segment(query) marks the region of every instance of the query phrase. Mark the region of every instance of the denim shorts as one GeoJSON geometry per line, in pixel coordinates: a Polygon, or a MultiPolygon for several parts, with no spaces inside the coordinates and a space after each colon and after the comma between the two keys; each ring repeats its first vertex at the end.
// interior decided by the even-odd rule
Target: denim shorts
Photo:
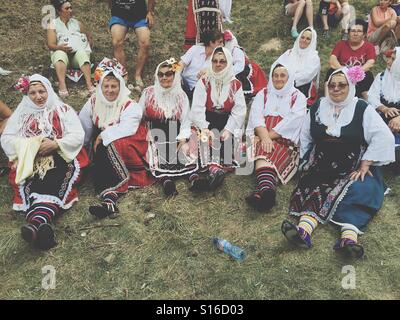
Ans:
{"type": "Polygon", "coordinates": [[[110,30],[111,28],[114,24],[124,25],[123,26],[130,28],[134,28],[134,29],[142,27],[148,27],[148,24],[146,19],[143,19],[135,21],[129,21],[116,16],[112,16],[109,22],[109,26],[110,30]]]}

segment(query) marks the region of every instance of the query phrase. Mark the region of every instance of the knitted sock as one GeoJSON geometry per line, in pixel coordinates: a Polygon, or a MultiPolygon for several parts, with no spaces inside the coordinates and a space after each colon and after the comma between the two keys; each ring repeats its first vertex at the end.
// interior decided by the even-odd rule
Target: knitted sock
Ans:
{"type": "Polygon", "coordinates": [[[341,230],[341,239],[348,239],[353,241],[356,243],[357,243],[358,235],[357,231],[353,228],[350,226],[343,226],[341,230]]]}
{"type": "Polygon", "coordinates": [[[316,219],[309,215],[302,215],[299,222],[298,227],[301,228],[310,235],[311,235],[314,230],[317,226],[318,225],[318,221],[316,219]]]}
{"type": "Polygon", "coordinates": [[[257,191],[261,193],[263,191],[267,189],[271,189],[275,191],[277,187],[277,175],[276,171],[272,168],[268,167],[263,167],[256,170],[256,177],[257,191]]]}
{"type": "Polygon", "coordinates": [[[117,193],[113,191],[110,191],[102,195],[102,201],[106,203],[109,203],[115,206],[119,196],[118,195],[117,193]]]}
{"type": "Polygon", "coordinates": [[[213,164],[211,164],[208,169],[210,174],[214,175],[215,174],[219,171],[223,171],[221,167],[217,165],[213,164]]]}
{"type": "Polygon", "coordinates": [[[58,212],[60,208],[57,204],[51,203],[38,203],[33,205],[28,209],[26,217],[27,222],[33,226],[37,229],[41,224],[50,223],[51,223],[53,219],[58,212]]]}

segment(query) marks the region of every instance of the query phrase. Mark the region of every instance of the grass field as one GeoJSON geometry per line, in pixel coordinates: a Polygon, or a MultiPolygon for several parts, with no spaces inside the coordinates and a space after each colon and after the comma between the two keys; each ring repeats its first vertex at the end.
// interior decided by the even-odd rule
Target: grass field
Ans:
{"type": "MultiPolygon", "coordinates": [[[[183,179],[177,183],[179,195],[173,199],[165,200],[159,185],[130,192],[120,202],[121,216],[115,220],[95,221],[88,211],[88,206],[96,202],[90,174],[80,188],[80,201],[55,223],[58,246],[47,252],[38,252],[28,247],[21,238],[19,229],[25,218],[11,210],[11,190],[5,177],[0,177],[0,299],[400,299],[400,212],[398,203],[400,195],[399,178],[386,168],[385,173],[387,184],[392,190],[385,200],[383,208],[370,224],[361,241],[367,251],[364,260],[350,263],[339,259],[331,249],[339,233],[334,226],[329,225],[317,228],[313,238],[313,249],[306,251],[298,250],[287,243],[280,231],[281,222],[287,216],[288,198],[295,182],[279,188],[277,205],[269,214],[260,214],[248,208],[244,201],[245,196],[253,189],[253,176],[230,175],[221,189],[214,193],[195,195],[188,191],[187,181],[183,179]],[[246,249],[247,257],[243,262],[236,262],[214,248],[211,242],[212,236],[220,236],[246,249]],[[43,290],[42,285],[42,267],[52,265],[56,271],[56,285],[54,290],[43,290]],[[342,288],[343,267],[349,264],[355,268],[356,281],[355,290],[342,288]],[[156,217],[150,221],[146,218],[151,212],[156,217]]],[[[14,109],[22,97],[8,89],[22,73],[29,74],[36,72],[48,75],[49,55],[44,42],[45,31],[41,29],[42,7],[47,1],[15,0],[0,8],[1,27],[0,32],[0,67],[16,71],[8,77],[0,77],[0,98],[14,109]]],[[[258,0],[254,1],[233,1],[233,24],[229,27],[237,34],[239,41],[250,57],[267,69],[277,56],[291,45],[289,18],[282,16],[282,0],[258,0]],[[281,47],[266,51],[261,48],[274,37],[281,47]]],[[[145,71],[145,83],[150,86],[156,64],[171,56],[178,57],[184,53],[182,49],[187,0],[158,0],[156,11],[156,25],[152,33],[151,57],[145,71]]],[[[105,56],[111,57],[111,39],[107,27],[109,12],[105,1],[89,0],[73,0],[75,15],[93,32],[95,41],[95,58],[98,62],[105,56]]],[[[71,94],[66,101],[78,111],[85,102],[84,83],[69,86],[71,94]]],[[[324,76],[330,51],[340,35],[337,29],[328,42],[318,44],[324,76]]],[[[364,17],[376,1],[353,0],[359,16],[364,17]]],[[[126,47],[131,62],[136,52],[136,39],[131,33],[126,47]]],[[[380,61],[373,72],[381,71],[382,65],[380,61]]]]}

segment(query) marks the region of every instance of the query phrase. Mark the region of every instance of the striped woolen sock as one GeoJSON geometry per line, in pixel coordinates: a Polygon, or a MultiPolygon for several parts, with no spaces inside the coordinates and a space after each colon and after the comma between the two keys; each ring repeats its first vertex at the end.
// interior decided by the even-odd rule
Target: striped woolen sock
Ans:
{"type": "Polygon", "coordinates": [[[208,169],[210,174],[214,174],[218,172],[219,171],[223,171],[221,167],[217,165],[213,164],[211,164],[208,169]]]}
{"type": "Polygon", "coordinates": [[[117,193],[113,191],[111,191],[104,193],[101,197],[103,202],[113,204],[115,206],[119,196],[118,195],[117,193]]]}
{"type": "Polygon", "coordinates": [[[302,215],[299,222],[298,227],[304,229],[302,230],[306,231],[310,236],[314,230],[317,226],[318,225],[318,221],[316,219],[309,215],[302,215]]]}
{"type": "Polygon", "coordinates": [[[275,169],[268,167],[263,167],[256,170],[256,176],[257,192],[261,192],[267,189],[271,189],[275,191],[277,187],[277,174],[275,170],[275,169]]]}
{"type": "Polygon", "coordinates": [[[341,227],[341,239],[349,239],[357,243],[358,235],[356,228],[352,226],[348,225],[341,227]]]}
{"type": "Polygon", "coordinates": [[[51,223],[53,219],[58,212],[60,208],[57,204],[51,203],[39,203],[32,205],[27,212],[26,218],[27,222],[37,228],[42,224],[49,223],[51,223]]]}

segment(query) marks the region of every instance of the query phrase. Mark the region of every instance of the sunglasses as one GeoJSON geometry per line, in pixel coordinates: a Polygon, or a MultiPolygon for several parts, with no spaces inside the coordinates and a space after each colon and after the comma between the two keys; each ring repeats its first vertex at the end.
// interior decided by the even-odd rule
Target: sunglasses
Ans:
{"type": "Polygon", "coordinates": [[[225,60],[218,60],[214,59],[213,58],[212,63],[217,64],[217,63],[221,64],[225,64],[228,62],[225,60]]]}
{"type": "Polygon", "coordinates": [[[333,90],[337,88],[340,90],[341,90],[345,89],[348,85],[347,83],[343,83],[339,82],[341,83],[329,83],[328,85],[328,89],[333,90]]]}
{"type": "Polygon", "coordinates": [[[157,73],[157,75],[160,79],[161,78],[165,76],[166,77],[170,77],[174,75],[174,72],[172,71],[168,71],[164,73],[160,71],[160,72],[157,73]]]}

